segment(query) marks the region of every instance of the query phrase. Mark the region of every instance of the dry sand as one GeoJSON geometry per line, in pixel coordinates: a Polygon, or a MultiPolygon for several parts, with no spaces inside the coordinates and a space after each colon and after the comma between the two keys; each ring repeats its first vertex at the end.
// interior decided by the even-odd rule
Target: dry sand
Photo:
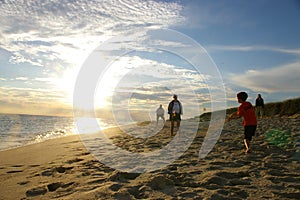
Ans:
{"type": "MultiPolygon", "coordinates": [[[[240,120],[235,120],[226,124],[218,141],[211,152],[203,159],[198,160],[198,153],[207,129],[207,122],[200,123],[197,135],[188,150],[177,160],[164,168],[151,172],[139,174],[121,172],[106,166],[97,160],[86,148],[78,136],[71,136],[47,141],[15,149],[0,152],[0,175],[1,179],[0,188],[0,199],[106,199],[300,199],[300,118],[276,118],[259,119],[258,136],[253,139],[251,154],[245,154],[244,150],[242,129],[240,120]],[[284,145],[278,146],[272,144],[266,133],[272,128],[276,129],[289,130],[291,134],[284,145]]],[[[109,130],[110,136],[115,145],[134,152],[151,151],[160,148],[165,145],[172,139],[169,135],[169,129],[168,125],[155,136],[145,139],[134,140],[130,137],[120,133],[118,129],[109,130]]]]}

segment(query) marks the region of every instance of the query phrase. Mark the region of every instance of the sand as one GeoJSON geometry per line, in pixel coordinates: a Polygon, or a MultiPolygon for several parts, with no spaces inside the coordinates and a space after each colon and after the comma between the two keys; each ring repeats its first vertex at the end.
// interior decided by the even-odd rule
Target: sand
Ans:
{"type": "MultiPolygon", "coordinates": [[[[299,117],[291,118],[283,118],[275,117],[259,119],[258,136],[254,137],[252,143],[252,152],[248,154],[244,153],[243,137],[241,124],[241,120],[233,120],[226,124],[218,141],[211,152],[203,160],[197,157],[206,132],[208,123],[201,121],[197,134],[188,150],[178,159],[172,163],[152,172],[142,173],[129,173],[118,171],[103,164],[92,154],[86,148],[79,136],[69,136],[10,150],[0,152],[1,163],[0,168],[0,199],[126,199],[300,199],[300,121],[299,117]],[[283,144],[274,143],[270,129],[288,130],[288,137],[282,139],[283,144]]],[[[132,152],[148,152],[159,149],[170,142],[172,138],[169,134],[169,127],[167,124],[157,135],[144,139],[134,139],[121,133],[119,129],[112,129],[108,131],[111,139],[115,145],[132,152]]],[[[144,130],[142,123],[140,131],[144,130]]]]}

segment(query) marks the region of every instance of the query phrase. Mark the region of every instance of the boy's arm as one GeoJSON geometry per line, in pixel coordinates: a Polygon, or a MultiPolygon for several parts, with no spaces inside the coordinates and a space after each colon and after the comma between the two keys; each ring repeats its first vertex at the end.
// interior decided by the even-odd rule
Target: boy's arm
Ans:
{"type": "Polygon", "coordinates": [[[233,112],[225,121],[225,123],[226,123],[233,119],[237,119],[238,117],[238,113],[237,112],[233,112]]]}
{"type": "Polygon", "coordinates": [[[232,119],[238,118],[238,113],[237,112],[233,112],[230,116],[229,118],[232,119]]]}

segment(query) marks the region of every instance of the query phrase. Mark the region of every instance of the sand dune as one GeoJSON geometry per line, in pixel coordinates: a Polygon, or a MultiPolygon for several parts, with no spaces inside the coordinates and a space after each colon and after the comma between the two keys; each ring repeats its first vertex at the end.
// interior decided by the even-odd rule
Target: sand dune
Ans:
{"type": "MultiPolygon", "coordinates": [[[[1,165],[0,170],[1,181],[0,186],[0,199],[145,199],[299,199],[300,193],[300,118],[281,118],[267,118],[259,120],[258,135],[254,138],[252,147],[253,151],[249,154],[244,153],[243,137],[241,124],[241,120],[235,120],[226,124],[218,141],[211,152],[203,160],[197,157],[206,132],[208,123],[201,122],[196,136],[189,147],[180,158],[160,169],[145,173],[129,173],[118,171],[103,164],[92,154],[86,148],[79,136],[69,136],[19,148],[0,152],[1,165]],[[275,131],[286,130],[287,136],[281,138],[282,145],[278,141],[271,133],[275,131]]],[[[167,124],[161,131],[154,136],[142,139],[133,139],[116,128],[109,130],[111,140],[116,146],[137,153],[154,151],[168,144],[172,139],[169,135],[169,128],[167,124]]],[[[123,158],[116,158],[121,162],[123,158]]]]}

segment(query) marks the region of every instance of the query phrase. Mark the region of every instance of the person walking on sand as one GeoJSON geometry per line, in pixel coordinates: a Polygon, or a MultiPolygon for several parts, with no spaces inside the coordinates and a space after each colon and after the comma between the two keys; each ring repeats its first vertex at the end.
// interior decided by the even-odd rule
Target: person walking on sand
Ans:
{"type": "Polygon", "coordinates": [[[262,97],[261,98],[261,94],[258,94],[258,97],[256,98],[255,105],[255,110],[257,118],[259,115],[260,117],[261,118],[262,118],[264,113],[263,114],[264,110],[264,101],[262,97]]]}
{"type": "Polygon", "coordinates": [[[175,120],[176,122],[177,128],[179,131],[181,119],[181,116],[183,113],[182,105],[178,99],[177,95],[174,94],[173,96],[173,100],[169,103],[168,108],[168,114],[170,115],[171,127],[171,136],[173,136],[174,126],[175,120]]]}
{"type": "Polygon", "coordinates": [[[159,118],[162,118],[163,119],[163,123],[165,123],[164,112],[165,112],[161,104],[158,109],[156,111],[156,117],[157,121],[156,125],[158,125],[159,118]]]}
{"type": "Polygon", "coordinates": [[[235,118],[238,117],[238,118],[243,117],[244,135],[244,142],[246,149],[246,151],[244,152],[249,153],[250,151],[250,143],[252,139],[252,138],[255,134],[256,129],[257,125],[257,121],[254,109],[251,103],[246,101],[248,97],[248,94],[245,92],[241,92],[237,94],[237,97],[238,103],[242,104],[238,107],[238,111],[233,113],[232,114],[228,119],[227,121],[231,121],[230,120],[235,118]]]}

